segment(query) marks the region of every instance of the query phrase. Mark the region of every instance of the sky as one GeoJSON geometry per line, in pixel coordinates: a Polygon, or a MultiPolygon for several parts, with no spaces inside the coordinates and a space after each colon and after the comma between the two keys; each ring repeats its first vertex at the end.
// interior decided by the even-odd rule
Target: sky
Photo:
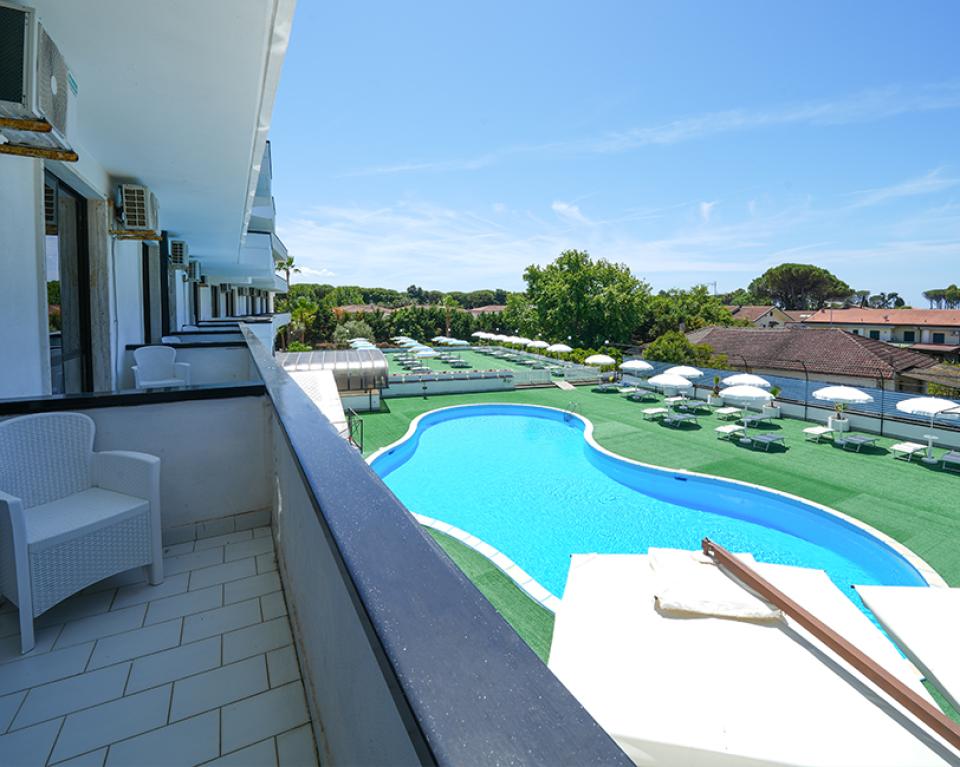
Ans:
{"type": "Polygon", "coordinates": [[[830,269],[856,289],[901,293],[912,305],[923,306],[922,291],[960,281],[960,3],[949,0],[775,3],[743,0],[727,3],[637,0],[432,2],[299,0],[270,130],[278,232],[303,270],[293,281],[404,288],[413,283],[433,290],[523,289],[522,270],[573,247],[628,266],[657,290],[706,283],[722,292],[745,286],[767,268],[783,262],[813,263],[830,269]]]}

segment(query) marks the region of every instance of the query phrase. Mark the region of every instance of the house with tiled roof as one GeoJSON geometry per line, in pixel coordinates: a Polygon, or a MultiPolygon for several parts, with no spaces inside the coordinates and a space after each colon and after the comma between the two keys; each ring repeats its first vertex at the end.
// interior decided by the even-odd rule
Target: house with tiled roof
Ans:
{"type": "Polygon", "coordinates": [[[778,307],[771,305],[745,305],[741,306],[730,305],[725,306],[736,319],[749,321],[754,327],[763,328],[781,327],[795,320],[792,316],[778,307]]]}
{"type": "Polygon", "coordinates": [[[832,327],[872,339],[905,346],[912,350],[933,356],[940,359],[957,360],[960,356],[960,310],[851,308],[837,309],[825,308],[802,320],[807,327],[832,327]]]}
{"type": "Polygon", "coordinates": [[[733,369],[747,369],[759,375],[809,376],[810,380],[857,386],[875,386],[898,391],[921,391],[924,385],[916,379],[908,379],[905,374],[933,366],[936,361],[925,355],[838,329],[803,328],[791,327],[770,329],[722,327],[708,327],[686,334],[691,343],[706,344],[717,354],[725,355],[733,369]]]}
{"type": "Polygon", "coordinates": [[[503,312],[507,307],[504,305],[488,305],[484,306],[472,308],[468,310],[472,315],[477,316],[484,314],[497,313],[503,312]]]}

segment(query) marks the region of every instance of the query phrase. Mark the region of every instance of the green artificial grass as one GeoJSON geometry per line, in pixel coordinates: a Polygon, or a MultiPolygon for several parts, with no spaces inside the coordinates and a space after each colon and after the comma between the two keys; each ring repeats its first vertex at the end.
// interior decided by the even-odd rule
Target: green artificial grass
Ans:
{"type": "Polygon", "coordinates": [[[450,536],[430,528],[424,528],[467,576],[536,654],[546,663],[548,659],[552,637],[554,617],[551,612],[530,598],[506,575],[485,557],[450,536]]]}

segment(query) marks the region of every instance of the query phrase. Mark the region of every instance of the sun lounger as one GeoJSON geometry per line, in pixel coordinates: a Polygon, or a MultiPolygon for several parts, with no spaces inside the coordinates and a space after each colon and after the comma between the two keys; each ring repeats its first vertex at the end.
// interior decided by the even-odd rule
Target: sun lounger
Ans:
{"type": "Polygon", "coordinates": [[[647,408],[642,411],[644,420],[653,420],[660,418],[669,413],[668,408],[658,407],[653,408],[647,408]]]}
{"type": "Polygon", "coordinates": [[[637,402],[650,401],[651,399],[656,400],[657,398],[655,393],[649,390],[643,389],[639,389],[628,394],[626,398],[632,401],[637,402]]]}
{"type": "Polygon", "coordinates": [[[826,426],[815,426],[803,429],[803,433],[805,434],[808,441],[819,443],[822,439],[833,435],[833,429],[826,426]]]}
{"type": "Polygon", "coordinates": [[[741,434],[744,430],[744,426],[737,424],[726,424],[715,428],[715,432],[717,433],[719,439],[723,439],[732,440],[736,435],[741,434]]]}
{"type": "Polygon", "coordinates": [[[743,420],[746,426],[762,423],[768,421],[771,417],[760,414],[755,414],[753,415],[745,415],[743,420]]]}
{"type": "Polygon", "coordinates": [[[696,415],[689,413],[670,412],[663,416],[662,422],[673,427],[678,428],[685,423],[691,422],[697,425],[698,421],[696,415]]]}
{"type": "Polygon", "coordinates": [[[769,449],[772,444],[779,443],[785,447],[783,436],[771,434],[761,434],[761,435],[750,437],[751,443],[753,445],[762,445],[765,451],[769,453],[769,449]]]}
{"type": "Polygon", "coordinates": [[[715,409],[714,413],[720,418],[725,420],[738,418],[743,413],[742,409],[730,406],[726,406],[715,409]]]}
{"type": "Polygon", "coordinates": [[[893,445],[890,449],[893,454],[894,459],[902,459],[909,462],[914,455],[924,453],[927,449],[925,445],[909,441],[903,442],[893,445]]]}
{"type": "Polygon", "coordinates": [[[593,391],[599,393],[604,393],[617,392],[620,388],[619,384],[611,383],[604,383],[597,386],[593,387],[593,391]]]}
{"type": "Polygon", "coordinates": [[[849,435],[838,439],[834,439],[835,443],[845,449],[849,446],[853,446],[858,453],[863,446],[868,446],[875,445],[877,441],[877,437],[871,437],[864,435],[849,435]]]}
{"type": "Polygon", "coordinates": [[[680,395],[673,396],[669,396],[664,399],[664,403],[671,407],[678,408],[682,407],[687,401],[687,397],[680,395]]]}
{"type": "Polygon", "coordinates": [[[951,467],[955,467],[960,471],[960,452],[956,451],[950,451],[942,456],[942,467],[947,470],[951,467]]]}

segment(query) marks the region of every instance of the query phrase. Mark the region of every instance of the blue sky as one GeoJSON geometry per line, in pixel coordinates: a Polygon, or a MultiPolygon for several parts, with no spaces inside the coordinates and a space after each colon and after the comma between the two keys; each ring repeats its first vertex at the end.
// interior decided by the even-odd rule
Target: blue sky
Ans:
{"type": "Polygon", "coordinates": [[[323,2],[300,0],[271,126],[279,233],[303,268],[299,281],[440,289],[523,288],[522,271],[529,263],[547,263],[566,247],[588,249],[592,255],[626,263],[657,289],[716,282],[720,292],[743,286],[768,267],[786,261],[816,263],[834,271],[856,288],[900,292],[916,305],[923,305],[921,290],[960,281],[960,3],[952,2],[647,2],[323,2]]]}

